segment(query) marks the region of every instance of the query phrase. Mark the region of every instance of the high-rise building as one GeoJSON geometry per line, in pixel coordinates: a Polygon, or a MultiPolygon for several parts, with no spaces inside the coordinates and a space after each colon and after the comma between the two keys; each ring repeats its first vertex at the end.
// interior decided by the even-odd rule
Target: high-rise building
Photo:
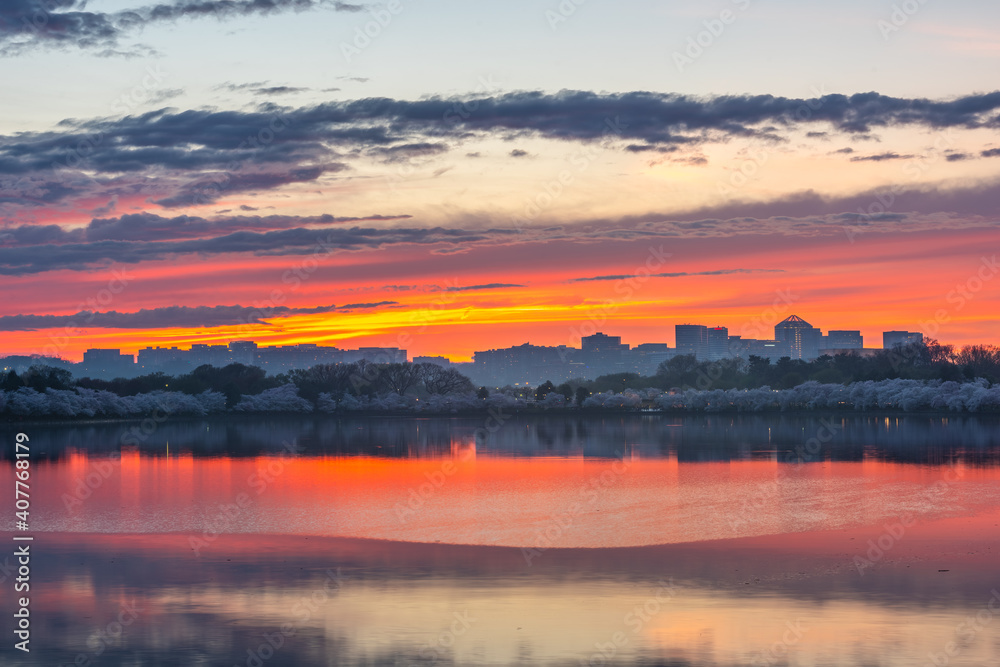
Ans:
{"type": "Polygon", "coordinates": [[[537,346],[526,343],[521,345],[508,348],[477,351],[473,354],[472,376],[475,382],[495,386],[526,383],[539,384],[547,380],[560,383],[574,377],[591,377],[584,369],[583,364],[573,363],[572,358],[579,350],[561,345],[557,347],[537,346]]]}
{"type": "Polygon", "coordinates": [[[775,339],[787,343],[789,347],[789,356],[793,359],[811,360],[817,358],[822,341],[822,332],[798,316],[793,315],[775,325],[775,339]]]}
{"type": "Polygon", "coordinates": [[[582,337],[579,359],[586,366],[588,374],[592,377],[628,371],[626,356],[629,350],[629,344],[621,344],[621,336],[609,336],[599,332],[590,336],[582,337]]]}
{"type": "Polygon", "coordinates": [[[790,343],[786,341],[772,340],[744,339],[748,357],[753,356],[770,359],[772,361],[777,361],[783,357],[792,357],[790,343]]]}
{"type": "Polygon", "coordinates": [[[255,365],[257,361],[257,343],[252,341],[241,340],[239,341],[231,341],[229,344],[230,357],[234,363],[238,363],[246,365],[255,365]]]}
{"type": "Polygon", "coordinates": [[[710,361],[717,361],[730,356],[728,327],[714,327],[705,329],[705,358],[710,361]]]}
{"type": "Polygon", "coordinates": [[[170,373],[187,372],[189,365],[185,359],[187,352],[175,346],[167,348],[151,346],[138,350],[138,365],[144,373],[159,371],[170,373]]]}
{"type": "Polygon", "coordinates": [[[77,372],[81,376],[86,375],[93,378],[112,379],[119,377],[131,377],[135,371],[135,360],[134,355],[122,354],[120,349],[89,349],[84,352],[83,361],[77,372]]]}
{"type": "Polygon", "coordinates": [[[898,345],[919,344],[923,343],[923,334],[919,332],[894,331],[883,332],[883,349],[890,349],[898,345]]]}
{"type": "Polygon", "coordinates": [[[631,362],[629,371],[637,372],[643,375],[654,375],[660,364],[670,359],[675,355],[676,351],[672,349],[665,343],[644,343],[636,346],[630,350],[631,362]]]}
{"type": "Polygon", "coordinates": [[[748,359],[750,347],[754,339],[744,339],[739,335],[730,335],[728,342],[728,351],[731,356],[748,359]]]}
{"type": "Polygon", "coordinates": [[[824,338],[823,345],[823,349],[839,350],[856,349],[863,349],[863,338],[860,331],[838,330],[831,330],[824,338]]]}
{"type": "Polygon", "coordinates": [[[704,359],[706,350],[707,327],[700,325],[682,324],[684,325],[675,325],[675,334],[677,355],[692,355],[699,359],[704,359]]]}
{"type": "Polygon", "coordinates": [[[587,354],[628,351],[629,345],[622,345],[620,336],[609,336],[599,332],[590,336],[582,337],[581,340],[582,353],[587,354]]]}

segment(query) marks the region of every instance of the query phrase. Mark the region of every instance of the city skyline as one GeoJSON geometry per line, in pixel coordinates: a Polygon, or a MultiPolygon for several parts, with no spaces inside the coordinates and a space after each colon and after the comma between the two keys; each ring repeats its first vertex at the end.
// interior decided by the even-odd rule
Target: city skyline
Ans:
{"type": "MultiPolygon", "coordinates": [[[[71,370],[75,376],[100,378],[131,377],[158,372],[174,375],[185,374],[204,364],[220,368],[235,363],[259,367],[272,374],[319,365],[362,362],[431,364],[458,369],[480,384],[536,384],[544,378],[557,380],[590,379],[617,373],[655,374],[660,365],[678,356],[689,355],[700,361],[716,362],[726,359],[760,357],[775,362],[783,358],[807,361],[840,354],[865,355],[903,345],[922,344],[926,339],[921,332],[883,331],[879,347],[866,347],[860,330],[830,330],[826,333],[793,313],[774,325],[772,338],[750,338],[730,333],[727,327],[686,324],[675,325],[674,348],[663,342],[622,343],[622,337],[598,331],[582,337],[578,346],[543,346],[527,342],[473,352],[472,361],[454,361],[445,356],[411,354],[397,347],[365,347],[347,349],[310,343],[290,345],[262,346],[251,340],[236,340],[224,345],[195,344],[188,348],[155,346],[142,347],[135,355],[122,352],[120,348],[94,348],[86,350],[81,362],[72,363],[60,358],[41,358],[71,370]]],[[[30,357],[2,356],[10,368],[26,368],[33,362],[30,357]]]]}
{"type": "Polygon", "coordinates": [[[829,7],[791,2],[723,1],[715,5],[552,3],[381,5],[313,1],[165,4],[157,10],[126,0],[89,5],[16,0],[0,6],[0,56],[7,59],[4,115],[0,115],[0,273],[11,298],[0,305],[0,349],[26,354],[52,346],[73,359],[90,347],[136,349],[150,342],[182,346],[249,338],[268,344],[392,346],[468,359],[473,351],[524,338],[546,345],[569,344],[592,319],[631,340],[656,340],[664,316],[741,328],[790,292],[794,304],[874,336],[882,329],[919,331],[961,345],[997,339],[996,205],[1000,192],[995,30],[1000,8],[975,2],[919,3],[913,15],[856,0],[829,7]]]}

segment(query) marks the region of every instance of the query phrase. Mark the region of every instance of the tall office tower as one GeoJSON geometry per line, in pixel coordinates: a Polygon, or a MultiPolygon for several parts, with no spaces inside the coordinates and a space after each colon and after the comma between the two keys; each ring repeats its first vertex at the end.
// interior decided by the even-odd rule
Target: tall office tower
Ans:
{"type": "Polygon", "coordinates": [[[119,377],[131,377],[135,370],[135,360],[134,355],[122,354],[120,349],[89,349],[84,352],[83,361],[78,372],[82,375],[88,375],[95,378],[112,379],[119,377]]]}
{"type": "Polygon", "coordinates": [[[582,337],[581,342],[582,351],[584,354],[603,353],[616,353],[628,350],[628,344],[622,345],[620,336],[609,336],[599,332],[590,336],[582,337]]]}
{"type": "Polygon", "coordinates": [[[814,327],[800,317],[793,315],[775,325],[775,339],[789,345],[790,357],[794,359],[812,360],[819,356],[819,351],[822,340],[822,334],[820,329],[814,327]]]}
{"type": "Polygon", "coordinates": [[[257,361],[257,343],[253,341],[243,340],[231,341],[228,346],[231,358],[234,363],[238,363],[246,365],[256,365],[257,361]]]}
{"type": "Polygon", "coordinates": [[[729,349],[729,339],[728,328],[724,327],[706,328],[705,349],[705,355],[708,361],[718,361],[731,355],[729,349]]]}
{"type": "Polygon", "coordinates": [[[675,332],[677,355],[693,355],[699,359],[703,359],[706,355],[707,328],[702,325],[698,325],[684,324],[686,325],[675,325],[675,332]]]}
{"type": "Polygon", "coordinates": [[[824,349],[863,349],[863,338],[860,331],[836,330],[831,330],[825,337],[824,349]]]}
{"type": "Polygon", "coordinates": [[[582,337],[580,359],[586,366],[591,377],[627,371],[626,360],[630,345],[621,343],[621,336],[609,336],[599,332],[590,336],[582,337]]]}
{"type": "Polygon", "coordinates": [[[913,343],[920,344],[923,342],[923,334],[919,332],[894,331],[883,332],[883,349],[889,349],[898,345],[905,345],[913,343]]]}

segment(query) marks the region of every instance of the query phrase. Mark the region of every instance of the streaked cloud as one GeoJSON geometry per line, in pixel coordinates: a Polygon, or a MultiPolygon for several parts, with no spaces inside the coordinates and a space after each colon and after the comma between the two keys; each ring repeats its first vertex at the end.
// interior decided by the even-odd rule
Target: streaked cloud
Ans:
{"type": "Polygon", "coordinates": [[[265,308],[239,306],[168,306],[129,312],[109,311],[105,312],[81,311],[71,315],[10,315],[0,317],[0,331],[29,331],[69,327],[79,329],[101,328],[120,329],[151,329],[185,327],[192,328],[215,327],[244,324],[267,324],[270,320],[299,315],[318,314],[377,308],[397,304],[394,300],[381,302],[309,307],[270,306],[265,308]]]}
{"type": "MultiPolygon", "coordinates": [[[[741,274],[764,273],[783,273],[782,269],[723,269],[707,271],[660,273],[649,274],[648,277],[657,278],[671,278],[697,276],[711,276],[741,274]]],[[[581,282],[608,281],[635,278],[636,274],[622,274],[618,275],[609,275],[575,278],[569,282],[581,282]]],[[[647,274],[643,273],[641,277],[645,278],[647,274]]]]}
{"type": "Polygon", "coordinates": [[[16,55],[28,49],[39,47],[69,47],[83,49],[102,49],[101,55],[129,55],[130,51],[118,49],[120,40],[150,25],[186,19],[213,18],[223,20],[252,16],[265,16],[285,12],[298,12],[322,9],[344,12],[357,12],[364,9],[363,5],[340,2],[329,2],[310,0],[183,0],[172,3],[164,2],[111,13],[87,10],[87,0],[47,0],[43,3],[32,0],[4,0],[0,5],[0,55],[16,55]]]}

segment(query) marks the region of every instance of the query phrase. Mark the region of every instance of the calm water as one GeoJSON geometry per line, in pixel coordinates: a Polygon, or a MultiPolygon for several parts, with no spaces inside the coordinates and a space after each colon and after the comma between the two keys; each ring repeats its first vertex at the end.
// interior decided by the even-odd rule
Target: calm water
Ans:
{"type": "MultiPolygon", "coordinates": [[[[13,650],[9,621],[0,653],[1,664],[190,665],[867,665],[1000,665],[1000,573],[1000,421],[980,418],[620,417],[602,419],[512,418],[492,419],[260,419],[166,422],[147,434],[122,425],[23,426],[32,439],[32,653],[13,650]]],[[[13,498],[12,446],[0,461],[0,496],[13,498]]],[[[13,612],[12,574],[2,570],[5,619],[13,612]]],[[[0,525],[7,545],[14,528],[12,502],[0,525]]],[[[0,556],[0,567],[9,566],[13,547],[0,556]]]]}

